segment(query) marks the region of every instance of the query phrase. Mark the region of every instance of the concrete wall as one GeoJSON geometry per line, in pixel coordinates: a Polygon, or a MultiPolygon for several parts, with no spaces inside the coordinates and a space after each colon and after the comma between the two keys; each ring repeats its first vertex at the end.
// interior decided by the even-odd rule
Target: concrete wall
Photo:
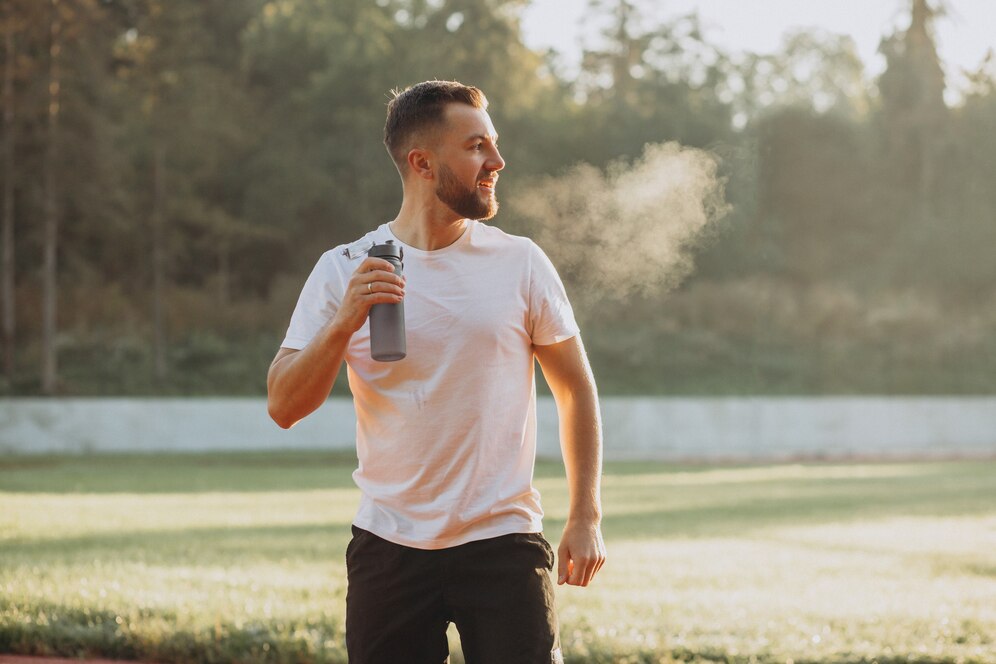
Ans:
{"type": "MultiPolygon", "coordinates": [[[[607,459],[724,460],[768,460],[800,458],[996,456],[996,397],[960,398],[605,398],[602,404],[607,459]]],[[[0,399],[0,454],[318,449],[351,449],[354,443],[355,420],[350,400],[334,399],[289,431],[281,430],[267,417],[265,400],[257,398],[214,398],[202,399],[0,399]]],[[[556,413],[552,400],[542,397],[539,404],[539,446],[541,456],[559,456],[556,413]]]]}

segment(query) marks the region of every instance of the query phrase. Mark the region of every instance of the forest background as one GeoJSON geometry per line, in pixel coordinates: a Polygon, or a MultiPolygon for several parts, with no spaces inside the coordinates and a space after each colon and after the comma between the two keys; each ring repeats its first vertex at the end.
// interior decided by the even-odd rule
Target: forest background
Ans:
{"type": "Polygon", "coordinates": [[[280,343],[301,285],[321,253],[393,218],[400,204],[400,181],[380,141],[389,90],[431,78],[462,80],[486,91],[507,163],[499,188],[499,227],[536,238],[558,266],[576,306],[601,392],[609,394],[993,394],[996,386],[996,64],[992,55],[969,74],[956,106],[949,106],[931,27],[945,16],[925,0],[895,0],[909,9],[908,28],[883,36],[884,74],[870,80],[849,37],[814,31],[790,34],[777,54],[730,53],[704,40],[696,14],[654,23],[633,0],[598,0],[589,13],[607,27],[586,49],[578,71],[524,44],[519,26],[527,0],[4,0],[0,8],[2,98],[0,269],[1,395],[263,395],[266,369],[280,343]],[[618,199],[607,207],[586,196],[594,186],[610,190],[628,177],[674,193],[675,165],[689,154],[706,154],[709,185],[696,200],[707,218],[675,240],[680,251],[643,274],[606,272],[677,251],[656,232],[674,222],[669,208],[626,215],[618,199]]]}

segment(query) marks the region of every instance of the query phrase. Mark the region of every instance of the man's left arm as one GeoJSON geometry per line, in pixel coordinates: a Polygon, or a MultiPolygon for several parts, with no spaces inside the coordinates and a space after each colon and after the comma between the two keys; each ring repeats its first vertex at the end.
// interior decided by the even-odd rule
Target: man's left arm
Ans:
{"type": "Polygon", "coordinates": [[[558,410],[561,444],[568,483],[570,503],[568,516],[558,551],[558,584],[587,586],[605,562],[606,552],[601,532],[601,510],[600,487],[602,459],[602,434],[597,391],[580,335],[558,343],[534,347],[534,352],[553,394],[558,410]]]}

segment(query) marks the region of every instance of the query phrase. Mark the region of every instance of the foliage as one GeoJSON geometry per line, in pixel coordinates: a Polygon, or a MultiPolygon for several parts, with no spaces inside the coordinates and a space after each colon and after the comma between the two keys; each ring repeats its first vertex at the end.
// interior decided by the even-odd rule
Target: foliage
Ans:
{"type": "Polygon", "coordinates": [[[868,80],[849,38],[818,31],[793,32],[777,54],[728,53],[707,41],[695,13],[655,22],[636,0],[593,1],[589,20],[605,28],[587,42],[580,72],[570,72],[522,43],[520,25],[525,0],[257,0],[203,3],[192,0],[60,0],[55,4],[9,0],[0,16],[0,32],[13,35],[12,124],[2,140],[13,149],[13,221],[10,259],[0,270],[17,307],[2,307],[15,366],[0,379],[0,395],[39,393],[44,289],[37,270],[48,242],[42,232],[49,197],[45,188],[51,5],[63,15],[58,149],[52,177],[57,184],[60,394],[189,394],[262,392],[267,357],[275,351],[300,286],[320,253],[394,216],[401,199],[397,174],[380,141],[388,91],[427,78],[454,78],[478,85],[487,92],[508,165],[502,179],[500,227],[539,239],[563,271],[605,392],[744,393],[903,391],[964,393],[996,391],[996,355],[990,345],[969,341],[955,350],[950,329],[991,338],[996,199],[989,181],[996,165],[996,73],[990,60],[973,73],[961,104],[949,108],[931,26],[943,18],[927,0],[896,0],[910,9],[910,28],[882,38],[888,68],[877,81],[868,80]],[[622,205],[570,224],[593,187],[618,198],[618,185],[639,179],[662,195],[682,187],[665,170],[647,170],[648,146],[671,143],[706,151],[715,167],[712,191],[726,194],[696,232],[651,243],[671,208],[622,205]],[[895,309],[926,301],[930,333],[912,323],[890,327],[891,341],[856,331],[893,297],[895,309]],[[846,292],[848,337],[797,336],[796,328],[821,329],[821,294],[846,292]],[[625,238],[681,260],[651,262],[645,280],[604,248],[625,238]],[[677,311],[711,311],[725,301],[726,315],[686,319],[677,311]],[[613,259],[596,273],[577,258],[613,259]],[[903,379],[893,379],[880,368],[902,364],[903,379]]]}

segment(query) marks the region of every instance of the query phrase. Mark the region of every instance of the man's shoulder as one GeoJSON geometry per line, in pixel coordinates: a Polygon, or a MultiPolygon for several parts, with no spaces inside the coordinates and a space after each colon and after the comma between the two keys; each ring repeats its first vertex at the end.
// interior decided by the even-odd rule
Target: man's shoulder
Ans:
{"type": "Polygon", "coordinates": [[[370,247],[384,240],[385,233],[384,225],[375,228],[356,240],[338,245],[324,252],[319,259],[319,264],[347,269],[350,265],[354,268],[365,258],[370,247]]]}
{"type": "Polygon", "coordinates": [[[481,242],[504,247],[517,249],[526,252],[531,252],[536,245],[530,238],[509,233],[497,227],[481,222],[477,222],[481,242]]]}

